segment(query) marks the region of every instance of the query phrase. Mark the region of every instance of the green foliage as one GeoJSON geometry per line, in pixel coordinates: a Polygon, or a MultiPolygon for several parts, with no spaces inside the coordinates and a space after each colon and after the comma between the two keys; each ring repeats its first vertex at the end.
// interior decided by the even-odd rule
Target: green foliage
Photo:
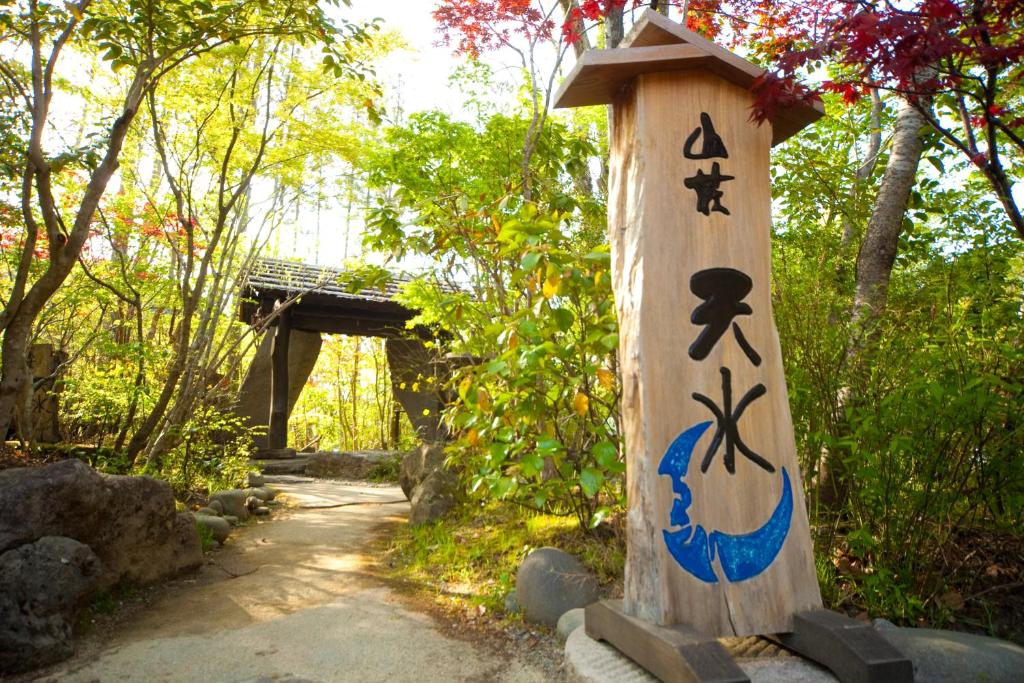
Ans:
{"type": "Polygon", "coordinates": [[[204,406],[195,411],[180,429],[178,444],[164,459],[157,475],[168,481],[179,495],[184,495],[204,488],[208,493],[240,486],[250,468],[249,456],[253,449],[255,430],[246,426],[242,420],[233,414],[210,406],[204,406]]]}
{"type": "Polygon", "coordinates": [[[206,553],[212,550],[215,544],[213,533],[208,527],[196,521],[195,527],[201,543],[201,548],[203,553],[206,553]]]}
{"type": "Polygon", "coordinates": [[[475,342],[492,350],[485,363],[466,369],[457,382],[458,403],[448,417],[461,436],[451,452],[471,473],[471,489],[556,514],[574,514],[582,525],[598,524],[622,498],[622,476],[624,472],[616,424],[618,395],[614,369],[618,338],[610,285],[608,250],[581,253],[570,237],[561,215],[542,215],[528,204],[517,218],[507,221],[498,233],[499,255],[516,259],[520,266],[511,272],[510,285],[526,292],[526,305],[482,328],[475,342]]]}
{"type": "Polygon", "coordinates": [[[397,483],[399,480],[401,459],[397,457],[391,457],[383,460],[372,466],[366,476],[367,480],[372,482],[391,483],[397,483]]]}
{"type": "Polygon", "coordinates": [[[622,499],[622,460],[618,434],[615,359],[617,335],[610,285],[610,263],[604,240],[604,207],[591,188],[589,161],[596,149],[586,132],[551,120],[530,148],[528,168],[523,163],[530,118],[495,113],[475,125],[457,122],[435,111],[413,116],[408,126],[389,129],[371,167],[370,180],[383,196],[368,218],[367,246],[400,256],[428,254],[440,265],[434,276],[406,287],[401,301],[423,312],[412,323],[445,330],[454,338],[447,350],[483,361],[464,369],[449,388],[456,400],[446,417],[458,438],[450,453],[465,474],[470,492],[558,514],[575,515],[584,526],[599,524],[622,499]],[[439,279],[456,288],[436,286],[439,279]],[[528,186],[532,200],[523,197],[528,186]]]}
{"type": "Polygon", "coordinates": [[[883,317],[869,333],[865,360],[860,371],[847,365],[856,245],[867,216],[857,192],[850,193],[852,169],[832,147],[838,138],[852,145],[864,132],[863,111],[822,121],[817,135],[803,134],[779,153],[773,294],[802,469],[805,474],[823,592],[830,604],[910,623],[926,617],[936,624],[954,616],[940,598],[954,588],[966,595],[983,589],[984,576],[963,571],[964,559],[958,545],[974,534],[1018,534],[1024,519],[1024,427],[1019,418],[1024,387],[1024,351],[1020,343],[1024,250],[992,201],[974,181],[954,187],[941,176],[953,166],[942,149],[930,148],[912,199],[883,317]],[[829,450],[845,453],[852,494],[846,507],[832,514],[817,505],[816,477],[822,457],[829,450]],[[849,247],[843,241],[844,219],[855,229],[849,247]],[[856,397],[840,409],[843,394],[856,397]]]}
{"type": "Polygon", "coordinates": [[[502,613],[505,597],[515,586],[515,576],[522,561],[532,549],[547,546],[559,547],[573,554],[595,573],[600,583],[607,585],[621,581],[624,563],[624,537],[607,529],[601,536],[584,532],[575,519],[541,514],[493,502],[463,510],[461,514],[433,524],[400,527],[385,553],[394,577],[415,582],[447,595],[460,606],[483,607],[491,613],[502,613]]]}

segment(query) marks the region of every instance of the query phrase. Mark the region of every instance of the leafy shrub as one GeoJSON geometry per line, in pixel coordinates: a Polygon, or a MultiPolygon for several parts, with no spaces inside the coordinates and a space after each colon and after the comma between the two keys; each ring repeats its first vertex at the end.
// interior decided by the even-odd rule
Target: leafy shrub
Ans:
{"type": "Polygon", "coordinates": [[[617,328],[609,276],[610,259],[606,248],[581,253],[559,213],[544,215],[528,204],[517,218],[505,222],[496,236],[502,255],[514,258],[519,264],[510,276],[510,286],[525,291],[526,304],[482,327],[475,343],[491,351],[486,362],[466,368],[457,380],[457,401],[448,416],[459,437],[451,451],[470,474],[470,490],[514,501],[545,512],[575,515],[583,527],[598,525],[622,499],[622,477],[624,470],[618,435],[618,389],[616,375],[617,328]]]}
{"type": "Polygon", "coordinates": [[[198,409],[179,430],[179,442],[162,461],[159,476],[168,481],[179,495],[200,489],[210,492],[234,487],[241,484],[250,468],[249,457],[253,449],[254,429],[247,427],[242,419],[231,413],[207,405],[198,409]]]}

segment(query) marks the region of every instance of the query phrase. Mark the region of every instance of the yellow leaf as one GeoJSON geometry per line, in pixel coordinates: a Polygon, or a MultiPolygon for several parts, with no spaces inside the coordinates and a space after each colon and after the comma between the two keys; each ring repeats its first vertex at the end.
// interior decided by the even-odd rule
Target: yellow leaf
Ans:
{"type": "Polygon", "coordinates": [[[545,281],[543,287],[543,296],[548,300],[558,294],[560,287],[561,281],[560,277],[557,275],[549,276],[545,281]]]}
{"type": "Polygon", "coordinates": [[[472,381],[468,376],[461,381],[459,388],[459,394],[464,398],[468,393],[472,385],[472,381]]]}
{"type": "Polygon", "coordinates": [[[597,376],[601,385],[610,390],[614,388],[615,380],[614,373],[610,370],[606,368],[597,369],[597,376]]]}
{"type": "Polygon", "coordinates": [[[519,343],[518,334],[512,333],[508,340],[508,345],[509,349],[513,350],[518,347],[519,343]]]}
{"type": "Polygon", "coordinates": [[[82,12],[78,5],[72,2],[65,3],[67,8],[71,13],[76,21],[81,21],[84,17],[82,12]]]}
{"type": "Polygon", "coordinates": [[[475,428],[471,428],[467,433],[466,438],[471,445],[476,446],[480,444],[479,432],[475,428]]]}
{"type": "Polygon", "coordinates": [[[602,278],[603,272],[599,271],[595,273],[594,277],[594,281],[595,287],[599,285],[602,278]]]}
{"type": "Polygon", "coordinates": [[[582,417],[588,413],[589,407],[589,398],[583,391],[578,391],[573,400],[573,408],[578,415],[582,417]]]}
{"type": "Polygon", "coordinates": [[[490,411],[492,406],[491,402],[491,398],[486,390],[481,388],[478,392],[478,402],[479,406],[482,411],[490,411]]]}

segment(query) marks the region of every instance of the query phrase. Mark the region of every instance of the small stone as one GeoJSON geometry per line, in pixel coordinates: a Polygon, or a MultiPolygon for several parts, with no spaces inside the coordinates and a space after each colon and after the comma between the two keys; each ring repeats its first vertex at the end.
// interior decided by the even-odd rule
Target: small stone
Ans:
{"type": "Polygon", "coordinates": [[[570,609],[585,607],[599,599],[598,585],[595,577],[571,555],[554,547],[535,549],[522,563],[516,577],[517,598],[527,620],[555,627],[560,617],[570,609]]]}
{"type": "Polygon", "coordinates": [[[224,518],[213,516],[200,514],[196,513],[194,517],[197,524],[202,526],[208,530],[213,538],[221,545],[226,541],[229,536],[231,531],[229,522],[224,518]]]}
{"type": "Polygon", "coordinates": [[[224,515],[230,515],[243,520],[247,519],[248,515],[246,504],[247,495],[244,491],[237,489],[218,491],[210,496],[211,500],[209,507],[213,507],[213,502],[221,502],[224,515]]]}
{"type": "Polygon", "coordinates": [[[518,614],[520,611],[520,606],[518,602],[516,590],[511,590],[506,596],[504,602],[504,609],[507,614],[518,614]]]}
{"type": "Polygon", "coordinates": [[[221,514],[214,509],[209,507],[202,507],[195,511],[195,515],[217,516],[221,514]]]}
{"type": "Polygon", "coordinates": [[[247,488],[252,488],[261,487],[265,485],[265,477],[261,474],[251,472],[247,474],[246,482],[247,488]]]}
{"type": "Polygon", "coordinates": [[[208,504],[207,508],[211,509],[215,511],[216,515],[224,515],[224,507],[220,500],[213,500],[208,504]]]}
{"type": "Polygon", "coordinates": [[[276,495],[276,491],[268,487],[257,487],[244,490],[250,496],[255,497],[264,502],[269,501],[274,499],[276,495]]]}
{"type": "Polygon", "coordinates": [[[255,496],[248,496],[245,501],[245,506],[248,511],[254,511],[258,507],[262,506],[263,501],[255,496]]]}
{"type": "Polygon", "coordinates": [[[270,509],[261,505],[260,507],[257,507],[252,511],[254,515],[259,516],[266,516],[270,514],[270,509]]]}
{"type": "Polygon", "coordinates": [[[556,629],[561,640],[565,641],[574,630],[584,624],[584,620],[585,612],[583,608],[575,608],[565,612],[558,620],[556,629]]]}
{"type": "Polygon", "coordinates": [[[228,522],[232,526],[238,526],[240,523],[240,519],[232,515],[223,515],[223,519],[228,522]]]}

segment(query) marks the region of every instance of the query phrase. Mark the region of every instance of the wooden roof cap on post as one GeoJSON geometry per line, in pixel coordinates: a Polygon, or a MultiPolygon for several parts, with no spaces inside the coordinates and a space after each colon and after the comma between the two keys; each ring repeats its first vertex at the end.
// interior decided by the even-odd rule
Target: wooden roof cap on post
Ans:
{"type": "MultiPolygon", "coordinates": [[[[555,95],[555,109],[613,103],[623,86],[640,74],[700,68],[714,72],[726,80],[747,89],[766,71],[652,10],[646,10],[617,49],[585,51],[555,95]]],[[[778,144],[824,115],[822,104],[799,104],[781,108],[771,121],[773,132],[772,145],[778,144]]]]}

